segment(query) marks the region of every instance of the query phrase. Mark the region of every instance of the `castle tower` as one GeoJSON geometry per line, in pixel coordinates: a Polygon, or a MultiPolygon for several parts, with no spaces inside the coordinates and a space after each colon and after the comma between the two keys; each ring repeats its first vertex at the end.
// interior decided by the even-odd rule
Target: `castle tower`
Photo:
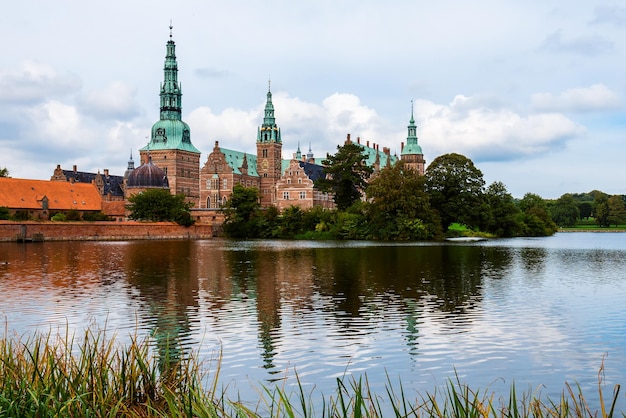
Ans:
{"type": "Polygon", "coordinates": [[[265,207],[276,204],[276,183],[280,179],[282,170],[282,146],[281,133],[275,121],[271,90],[268,85],[267,101],[265,106],[263,124],[258,130],[257,137],[257,169],[260,179],[260,195],[261,205],[265,207]]]}
{"type": "Polygon", "coordinates": [[[198,207],[199,192],[200,151],[191,142],[189,125],[182,120],[181,86],[178,81],[178,72],[174,41],[172,39],[172,27],[170,24],[170,38],[167,43],[164,70],[164,80],[160,88],[160,120],[153,125],[149,144],[140,149],[141,161],[147,161],[148,154],[153,164],[164,170],[167,176],[172,194],[184,194],[188,200],[198,207]]]}
{"type": "Polygon", "coordinates": [[[421,146],[419,146],[416,132],[417,128],[413,114],[413,100],[411,103],[411,116],[408,127],[408,136],[406,145],[403,144],[401,154],[401,160],[406,164],[404,165],[415,170],[420,174],[424,175],[425,163],[421,146]]]}

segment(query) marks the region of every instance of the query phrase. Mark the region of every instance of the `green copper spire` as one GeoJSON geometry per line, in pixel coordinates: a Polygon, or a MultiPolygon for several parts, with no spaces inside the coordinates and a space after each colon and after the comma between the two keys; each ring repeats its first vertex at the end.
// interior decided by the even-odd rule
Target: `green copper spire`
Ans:
{"type": "Polygon", "coordinates": [[[172,38],[172,26],[170,23],[170,38],[167,43],[166,48],[166,55],[164,69],[164,81],[161,85],[160,96],[160,119],[181,120],[181,104],[182,92],[178,80],[178,71],[175,50],[175,44],[172,38]]]}
{"type": "Polygon", "coordinates": [[[414,117],[413,100],[411,102],[411,116],[408,127],[408,131],[407,142],[401,153],[402,155],[413,154],[423,154],[421,147],[418,144],[418,139],[416,131],[417,127],[415,123],[414,117]]]}
{"type": "Polygon", "coordinates": [[[277,126],[275,121],[274,112],[274,107],[272,101],[272,96],[269,81],[268,83],[268,88],[266,105],[265,106],[263,123],[258,131],[257,138],[257,142],[281,142],[281,137],[280,130],[277,126]]]}
{"type": "Polygon", "coordinates": [[[175,52],[175,44],[172,38],[172,26],[170,22],[170,34],[169,39],[166,45],[166,53],[164,69],[164,80],[161,84],[160,89],[160,120],[153,125],[151,132],[151,139],[149,144],[141,149],[141,151],[154,150],[170,150],[174,149],[200,153],[200,152],[191,142],[189,125],[182,120],[182,93],[180,85],[178,81],[178,73],[177,62],[175,52]]]}

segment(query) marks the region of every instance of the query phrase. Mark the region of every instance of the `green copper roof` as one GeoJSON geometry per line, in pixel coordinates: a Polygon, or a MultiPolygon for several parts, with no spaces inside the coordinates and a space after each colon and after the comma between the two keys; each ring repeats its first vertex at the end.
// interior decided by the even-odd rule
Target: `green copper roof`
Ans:
{"type": "Polygon", "coordinates": [[[264,112],[264,118],[262,126],[258,129],[257,138],[257,142],[282,142],[280,128],[278,128],[275,121],[274,112],[274,107],[272,101],[272,95],[270,90],[268,87],[267,99],[264,112]]]}
{"type": "Polygon", "coordinates": [[[150,143],[140,150],[167,150],[176,149],[197,153],[201,152],[191,143],[189,126],[181,119],[182,107],[182,91],[177,77],[178,75],[177,62],[175,52],[175,44],[172,39],[171,26],[170,27],[170,38],[167,43],[164,70],[164,81],[160,87],[160,120],[153,125],[151,132],[151,136],[150,143]]]}
{"type": "Polygon", "coordinates": [[[234,174],[242,174],[240,168],[243,165],[244,157],[246,158],[248,166],[248,175],[258,177],[259,175],[257,171],[257,159],[256,155],[251,154],[243,152],[232,150],[220,147],[219,149],[224,155],[227,163],[233,170],[234,174]]]}
{"type": "Polygon", "coordinates": [[[411,116],[408,127],[408,131],[407,142],[400,154],[404,155],[423,154],[421,146],[418,145],[418,140],[416,132],[417,126],[416,126],[413,114],[413,101],[411,104],[411,116]]]}
{"type": "Polygon", "coordinates": [[[150,143],[140,150],[170,150],[174,149],[187,151],[200,154],[200,151],[191,143],[190,136],[190,130],[188,124],[180,120],[161,119],[152,126],[150,143]]]}
{"type": "Polygon", "coordinates": [[[397,157],[390,155],[385,154],[387,153],[382,152],[370,147],[360,144],[363,149],[364,149],[366,157],[366,164],[369,166],[374,166],[376,162],[377,154],[379,158],[379,163],[381,168],[387,165],[389,159],[389,165],[394,165],[397,161],[397,157]]]}

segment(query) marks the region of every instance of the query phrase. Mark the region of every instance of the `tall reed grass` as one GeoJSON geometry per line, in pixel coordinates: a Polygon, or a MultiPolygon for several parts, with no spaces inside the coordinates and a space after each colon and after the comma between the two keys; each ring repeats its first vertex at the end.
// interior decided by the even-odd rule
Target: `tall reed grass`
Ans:
{"type": "Polygon", "coordinates": [[[131,337],[130,343],[121,345],[101,331],[86,330],[80,339],[68,334],[59,336],[52,333],[10,338],[6,334],[0,341],[0,417],[356,417],[540,417],[611,417],[626,414],[614,410],[621,387],[616,384],[607,410],[604,404],[603,365],[598,373],[599,411],[590,408],[580,387],[567,385],[560,398],[556,400],[528,394],[518,397],[516,387],[512,385],[508,399],[498,398],[492,393],[475,390],[457,380],[450,380],[445,388],[424,394],[410,393],[402,387],[402,383],[393,384],[388,375],[384,393],[372,393],[367,376],[338,378],[336,387],[325,394],[305,390],[298,378],[294,387],[258,385],[258,399],[244,401],[228,399],[224,389],[218,389],[219,365],[210,380],[194,352],[180,359],[173,355],[157,359],[152,340],[131,337]],[[202,385],[208,381],[208,388],[202,385]]]}

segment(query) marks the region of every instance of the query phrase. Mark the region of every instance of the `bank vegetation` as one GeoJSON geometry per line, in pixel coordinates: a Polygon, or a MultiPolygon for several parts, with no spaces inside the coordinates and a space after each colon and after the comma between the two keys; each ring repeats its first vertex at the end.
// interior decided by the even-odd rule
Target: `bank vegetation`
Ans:
{"type": "Polygon", "coordinates": [[[335,388],[317,388],[307,392],[298,380],[294,387],[259,384],[257,399],[229,399],[219,382],[219,370],[205,370],[194,354],[185,354],[162,347],[155,349],[156,343],[148,339],[132,338],[130,343],[125,345],[107,336],[105,332],[86,330],[83,336],[44,334],[10,338],[6,334],[0,341],[0,416],[7,417],[297,417],[609,417],[626,415],[615,410],[620,390],[619,384],[605,400],[601,368],[598,376],[599,406],[591,407],[580,387],[567,384],[558,400],[542,397],[540,392],[520,393],[513,384],[508,396],[498,397],[484,388],[471,388],[457,378],[450,381],[444,389],[421,393],[408,390],[389,376],[384,393],[373,393],[366,376],[338,378],[335,388]]]}
{"type": "Polygon", "coordinates": [[[280,213],[275,207],[261,208],[257,189],[236,185],[231,199],[224,208],[225,218],[224,230],[226,235],[235,238],[275,238],[387,240],[436,240],[464,235],[490,237],[549,236],[564,228],[570,228],[583,223],[593,223],[595,227],[607,229],[626,223],[626,206],[622,195],[611,196],[598,191],[581,194],[566,194],[555,200],[547,200],[534,193],[527,193],[520,199],[514,198],[500,181],[486,186],[482,173],[471,160],[460,154],[448,154],[437,157],[421,175],[400,161],[375,173],[365,165],[365,156],[358,145],[350,143],[338,148],[338,152],[326,160],[327,176],[315,182],[318,189],[333,194],[336,208],[328,211],[318,207],[305,210],[293,205],[280,213]]]}

